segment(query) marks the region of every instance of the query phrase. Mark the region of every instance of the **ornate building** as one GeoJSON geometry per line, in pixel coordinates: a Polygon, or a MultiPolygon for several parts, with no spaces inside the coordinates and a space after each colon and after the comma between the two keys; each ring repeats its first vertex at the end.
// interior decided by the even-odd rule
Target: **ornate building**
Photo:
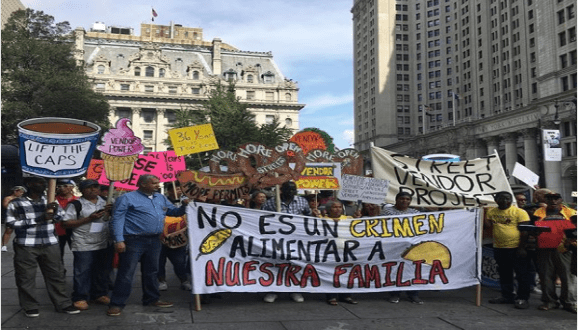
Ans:
{"type": "MultiPolygon", "coordinates": [[[[517,161],[541,176],[540,184],[562,193],[566,201],[571,199],[571,192],[577,190],[577,130],[576,97],[577,89],[576,0],[545,1],[537,0],[491,0],[485,3],[474,0],[432,0],[410,2],[402,0],[355,0],[352,8],[354,43],[354,92],[355,148],[362,151],[368,149],[371,144],[417,157],[434,153],[454,153],[465,159],[489,154],[497,149],[507,173],[511,173],[517,161]],[[562,161],[543,161],[541,129],[559,129],[561,133],[562,161]]],[[[510,178],[514,188],[522,184],[510,178]]]]}
{"type": "Polygon", "coordinates": [[[202,28],[190,28],[175,24],[167,25],[141,24],[141,36],[134,36],[132,28],[111,26],[107,27],[102,23],[96,23],[88,33],[82,28],[75,29],[76,59],[84,66],[89,77],[94,79],[94,88],[104,94],[112,108],[110,120],[113,124],[120,118],[130,118],[136,135],[142,138],[146,151],[164,151],[167,147],[163,142],[167,137],[168,125],[175,121],[175,110],[199,107],[215,84],[220,83],[227,85],[229,80],[235,82],[236,94],[256,116],[256,122],[261,125],[279,117],[281,123],[297,131],[299,127],[299,112],[305,105],[298,103],[298,85],[283,75],[278,68],[270,52],[241,51],[217,38],[210,42],[203,40],[202,28]]]}

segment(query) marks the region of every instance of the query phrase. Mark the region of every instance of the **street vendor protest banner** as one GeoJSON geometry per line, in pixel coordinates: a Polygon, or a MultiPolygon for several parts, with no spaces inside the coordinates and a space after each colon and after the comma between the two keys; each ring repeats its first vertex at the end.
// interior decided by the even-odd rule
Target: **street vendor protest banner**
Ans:
{"type": "Polygon", "coordinates": [[[409,192],[412,196],[411,206],[422,207],[448,207],[457,208],[491,204],[495,205],[493,194],[502,191],[512,192],[500,160],[497,154],[481,157],[476,159],[456,162],[432,161],[417,159],[375,147],[371,148],[373,173],[375,178],[384,179],[390,182],[385,202],[394,204],[396,194],[401,191],[409,192]]]}
{"type": "Polygon", "coordinates": [[[295,181],[298,190],[303,190],[307,189],[314,190],[339,190],[341,187],[341,163],[306,163],[304,168],[300,174],[299,180],[295,181]]]}
{"type": "Polygon", "coordinates": [[[346,174],[342,176],[342,181],[343,185],[338,195],[339,200],[356,201],[361,201],[367,203],[377,204],[379,205],[384,203],[389,185],[389,181],[367,177],[358,176],[346,174]]]}
{"type": "Polygon", "coordinates": [[[334,221],[330,219],[316,218],[203,203],[190,203],[187,211],[190,245],[191,268],[193,280],[193,294],[224,292],[360,292],[455,289],[478,284],[480,279],[478,233],[479,209],[448,211],[334,221]]]}

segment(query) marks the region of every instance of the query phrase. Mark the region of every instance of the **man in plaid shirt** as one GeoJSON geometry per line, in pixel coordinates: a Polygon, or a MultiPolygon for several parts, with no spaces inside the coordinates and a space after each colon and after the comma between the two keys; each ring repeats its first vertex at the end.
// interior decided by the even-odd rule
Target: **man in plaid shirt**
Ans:
{"type": "Polygon", "coordinates": [[[80,311],[72,305],[70,298],[66,293],[66,285],[64,267],[60,257],[60,251],[56,234],[54,223],[62,219],[64,212],[56,202],[48,204],[45,194],[47,183],[45,179],[40,177],[29,177],[26,183],[28,190],[27,195],[13,200],[7,210],[6,226],[14,230],[15,234],[14,245],[14,269],[20,304],[28,317],[39,317],[39,302],[35,296],[36,286],[36,269],[38,264],[42,272],[49,296],[57,311],[76,315],[80,311]]]}

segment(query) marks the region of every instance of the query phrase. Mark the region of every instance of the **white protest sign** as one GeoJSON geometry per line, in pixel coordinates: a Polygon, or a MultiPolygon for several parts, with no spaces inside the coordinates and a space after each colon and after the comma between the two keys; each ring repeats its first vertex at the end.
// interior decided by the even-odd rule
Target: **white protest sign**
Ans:
{"type": "Polygon", "coordinates": [[[495,205],[493,198],[494,194],[501,191],[511,192],[511,188],[507,179],[499,158],[496,154],[470,160],[456,162],[436,161],[429,161],[413,158],[372,146],[371,152],[373,172],[375,178],[390,180],[386,202],[394,204],[396,194],[401,191],[408,192],[412,197],[411,205],[417,207],[453,207],[457,208],[477,206],[481,204],[490,204],[495,205]]]}
{"type": "Polygon", "coordinates": [[[342,200],[355,201],[361,200],[366,203],[379,204],[384,203],[388,191],[389,181],[367,177],[364,177],[344,174],[342,177],[342,187],[339,193],[338,198],[342,200]]]}
{"type": "Polygon", "coordinates": [[[532,188],[539,183],[539,176],[521,164],[517,162],[516,162],[513,170],[512,175],[516,178],[520,180],[532,188]]]}
{"type": "Polygon", "coordinates": [[[480,273],[476,257],[482,248],[477,244],[479,209],[436,212],[370,218],[335,220],[201,203],[191,203],[187,209],[193,293],[200,294],[219,292],[367,292],[421,290],[445,290],[471,286],[479,283],[480,273]]]}
{"type": "Polygon", "coordinates": [[[47,169],[54,172],[58,171],[77,170],[81,169],[84,165],[85,160],[91,148],[92,143],[89,141],[73,144],[51,144],[39,143],[32,140],[28,140],[23,142],[26,149],[26,164],[32,167],[47,169]]]}

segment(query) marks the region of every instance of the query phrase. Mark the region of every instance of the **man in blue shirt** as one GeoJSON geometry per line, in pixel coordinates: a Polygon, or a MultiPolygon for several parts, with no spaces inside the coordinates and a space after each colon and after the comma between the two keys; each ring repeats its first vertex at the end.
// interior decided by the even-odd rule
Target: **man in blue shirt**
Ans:
{"type": "Polygon", "coordinates": [[[180,208],[175,207],[165,196],[157,192],[159,188],[159,178],[153,175],[141,175],[137,182],[138,190],[120,196],[116,201],[110,223],[110,230],[115,243],[115,249],[119,254],[119,263],[117,275],[107,315],[112,316],[120,315],[126,301],[130,296],[134,274],[139,260],[141,264],[143,294],[142,301],[143,305],[149,305],[159,307],[173,307],[172,303],[160,300],[159,285],[157,277],[161,244],[159,237],[163,231],[165,216],[181,216],[185,214],[185,208],[189,200],[184,200],[180,208]]]}

